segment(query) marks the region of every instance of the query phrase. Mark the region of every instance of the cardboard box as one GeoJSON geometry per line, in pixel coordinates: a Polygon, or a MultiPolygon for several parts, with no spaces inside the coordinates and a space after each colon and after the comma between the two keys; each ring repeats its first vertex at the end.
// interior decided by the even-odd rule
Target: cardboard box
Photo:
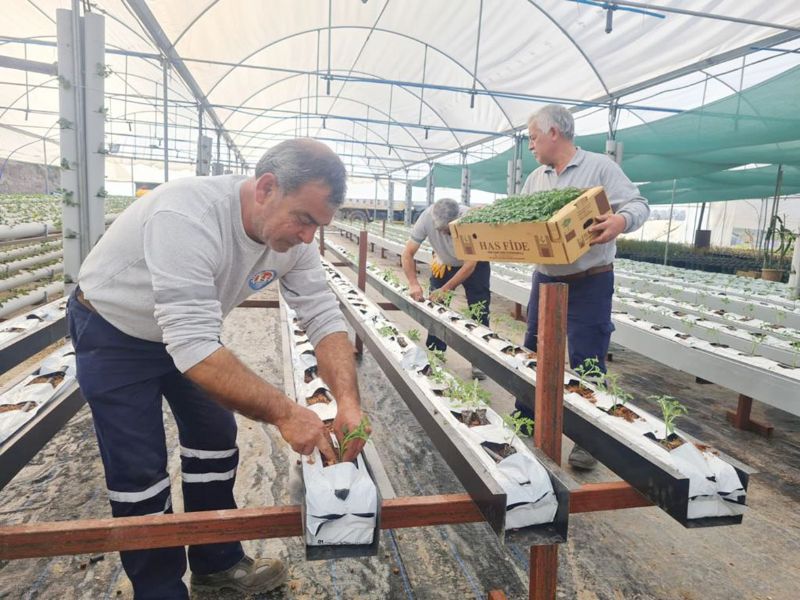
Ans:
{"type": "Polygon", "coordinates": [[[457,220],[449,224],[456,257],[466,261],[486,261],[546,264],[571,264],[590,249],[589,243],[593,235],[587,231],[598,215],[613,214],[603,187],[595,187],[588,190],[558,211],[552,218],[545,222],[530,222],[506,224],[480,224],[476,223],[460,224],[457,220]]]}

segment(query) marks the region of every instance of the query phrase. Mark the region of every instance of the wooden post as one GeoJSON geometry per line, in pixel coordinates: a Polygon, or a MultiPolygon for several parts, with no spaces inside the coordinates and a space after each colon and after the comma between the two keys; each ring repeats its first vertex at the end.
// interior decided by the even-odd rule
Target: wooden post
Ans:
{"type": "Polygon", "coordinates": [[[742,430],[748,430],[763,436],[770,437],[774,431],[774,427],[770,424],[757,421],[751,419],[752,398],[746,395],[740,394],[738,400],[737,412],[727,411],[726,415],[729,422],[735,427],[742,430]]]}
{"type": "Polygon", "coordinates": [[[512,314],[513,318],[517,321],[523,321],[522,314],[522,305],[519,303],[514,302],[514,310],[512,314]]]}
{"type": "Polygon", "coordinates": [[[325,251],[324,230],[324,226],[320,226],[319,229],[319,246],[320,256],[324,256],[325,251]]]}
{"type": "Polygon", "coordinates": [[[556,596],[558,561],[558,545],[547,545],[543,546],[532,546],[530,552],[530,581],[529,598],[533,600],[554,600],[556,596]]]}
{"type": "MultiPolygon", "coordinates": [[[[563,427],[563,386],[566,338],[568,285],[562,283],[540,284],[535,409],[534,445],[539,448],[557,464],[561,465],[561,442],[563,427]]],[[[529,598],[537,600],[552,600],[556,598],[558,564],[558,545],[546,545],[530,547],[529,598]]]]}
{"type": "Polygon", "coordinates": [[[382,222],[382,237],[385,238],[386,236],[386,220],[385,218],[382,222]]]}
{"type": "Polygon", "coordinates": [[[540,284],[535,407],[534,445],[539,448],[559,465],[561,464],[561,440],[563,428],[563,394],[566,338],[568,286],[562,283],[540,284]]]}
{"type": "MultiPolygon", "coordinates": [[[[365,291],[366,283],[367,248],[367,243],[368,233],[365,229],[359,232],[359,240],[358,244],[359,248],[359,257],[358,268],[357,285],[360,290],[365,291]]],[[[359,355],[363,353],[363,342],[359,336],[356,336],[356,341],[355,345],[356,351],[359,355]]]]}

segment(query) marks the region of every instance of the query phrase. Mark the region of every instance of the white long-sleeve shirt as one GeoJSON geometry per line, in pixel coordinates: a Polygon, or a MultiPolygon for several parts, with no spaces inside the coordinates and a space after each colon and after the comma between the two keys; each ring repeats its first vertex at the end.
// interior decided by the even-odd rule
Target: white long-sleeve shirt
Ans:
{"type": "Polygon", "coordinates": [[[247,297],[278,280],[284,297],[297,314],[314,345],[329,333],[348,330],[335,297],[328,287],[316,246],[302,243],[285,252],[277,252],[247,237],[241,216],[240,187],[247,177],[230,175],[180,179],[160,186],[135,202],[118,217],[91,252],[83,264],[79,276],[79,287],[101,316],[124,333],[142,339],[164,343],[179,370],[183,373],[221,347],[220,336],[222,319],[247,297]]]}
{"type": "MultiPolygon", "coordinates": [[[[617,164],[607,156],[577,148],[576,153],[561,174],[557,174],[552,166],[543,165],[532,172],[526,180],[521,193],[525,194],[568,187],[586,188],[590,187],[603,186],[614,213],[624,215],[626,222],[625,233],[637,230],[648,218],[650,210],[646,199],[641,196],[638,187],[632,183],[617,164]]],[[[612,263],[616,254],[616,242],[613,240],[604,244],[595,245],[574,263],[567,265],[536,265],[536,270],[550,276],[561,276],[580,272],[590,268],[612,263]]]]}

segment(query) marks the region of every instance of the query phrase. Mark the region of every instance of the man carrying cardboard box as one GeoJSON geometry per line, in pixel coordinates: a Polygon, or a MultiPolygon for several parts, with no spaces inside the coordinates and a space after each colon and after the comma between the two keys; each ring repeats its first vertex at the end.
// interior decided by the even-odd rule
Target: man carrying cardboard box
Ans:
{"type": "MultiPolygon", "coordinates": [[[[522,194],[567,187],[587,188],[602,185],[615,214],[601,216],[589,230],[597,236],[591,242],[592,248],[575,262],[567,265],[537,265],[533,275],[524,345],[535,351],[537,346],[539,283],[562,282],[569,284],[567,329],[570,366],[574,369],[588,359],[597,358],[600,369],[605,372],[605,359],[614,327],[611,320],[612,297],[614,289],[613,261],[616,253],[615,239],[619,234],[635,231],[647,220],[650,211],[647,201],[615,162],[605,155],[584,151],[574,145],[574,119],[569,111],[559,105],[546,105],[528,119],[529,148],[541,166],[531,173],[523,186],[522,194]]],[[[575,446],[569,457],[570,466],[589,470],[595,467],[597,460],[579,446],[575,446]]],[[[516,408],[527,416],[531,416],[531,407],[518,400],[516,408]]]]}
{"type": "MultiPolygon", "coordinates": [[[[440,301],[446,292],[455,290],[459,285],[463,285],[468,305],[480,307],[480,322],[488,327],[489,321],[490,289],[490,267],[488,262],[468,261],[461,261],[455,255],[449,227],[449,223],[464,215],[468,211],[468,206],[460,205],[453,199],[444,198],[437,201],[421,213],[412,230],[401,259],[404,272],[409,282],[409,293],[414,300],[421,301],[425,299],[417,277],[414,257],[423,242],[428,239],[435,253],[431,267],[432,275],[430,279],[430,300],[440,301]]],[[[429,334],[426,340],[426,347],[444,352],[447,347],[443,341],[429,334]]],[[[486,376],[478,369],[472,368],[472,376],[483,380],[486,376]]]]}

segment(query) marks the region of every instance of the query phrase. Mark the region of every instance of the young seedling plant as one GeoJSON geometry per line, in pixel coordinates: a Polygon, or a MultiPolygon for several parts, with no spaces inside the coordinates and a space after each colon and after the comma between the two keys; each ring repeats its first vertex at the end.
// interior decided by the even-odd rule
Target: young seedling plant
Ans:
{"type": "Polygon", "coordinates": [[[503,415],[503,421],[508,427],[514,431],[514,435],[530,437],[532,436],[535,423],[534,420],[523,416],[520,411],[516,411],[508,415],[503,415]]]}
{"type": "Polygon", "coordinates": [[[476,378],[470,383],[464,381],[456,377],[451,377],[450,386],[448,395],[455,404],[463,406],[471,407],[483,405],[488,405],[491,397],[489,392],[480,387],[476,378]]]}
{"type": "Polygon", "coordinates": [[[574,369],[579,376],[580,387],[588,389],[587,383],[590,381],[597,383],[598,387],[603,387],[602,380],[604,379],[605,375],[599,366],[599,360],[596,358],[587,358],[579,365],[574,369]]]}
{"type": "Polygon", "coordinates": [[[674,422],[677,417],[688,414],[687,408],[672,397],[667,395],[658,396],[654,395],[648,398],[656,401],[661,408],[665,427],[665,436],[664,440],[667,440],[670,436],[674,434],[674,422]]]}
{"type": "Polygon", "coordinates": [[[397,287],[401,287],[401,281],[393,270],[386,268],[381,272],[381,276],[383,280],[397,287]]]}
{"type": "Polygon", "coordinates": [[[431,380],[437,383],[444,383],[447,375],[443,367],[446,361],[443,351],[433,349],[429,349],[427,354],[428,354],[429,371],[428,375],[431,380]]]}
{"type": "Polygon", "coordinates": [[[469,305],[460,312],[466,318],[474,321],[480,323],[483,316],[486,312],[486,301],[484,300],[469,305]]]}
{"type": "Polygon", "coordinates": [[[420,340],[420,333],[418,329],[409,329],[406,334],[408,338],[415,342],[420,340]]]}
{"type": "Polygon", "coordinates": [[[390,337],[398,334],[397,330],[393,326],[389,325],[385,325],[377,329],[377,333],[383,337],[390,337]]]}
{"type": "Polygon", "coordinates": [[[607,373],[605,376],[605,387],[607,391],[614,399],[616,405],[623,406],[634,397],[629,393],[624,390],[618,385],[619,375],[614,373],[607,373]]]}

